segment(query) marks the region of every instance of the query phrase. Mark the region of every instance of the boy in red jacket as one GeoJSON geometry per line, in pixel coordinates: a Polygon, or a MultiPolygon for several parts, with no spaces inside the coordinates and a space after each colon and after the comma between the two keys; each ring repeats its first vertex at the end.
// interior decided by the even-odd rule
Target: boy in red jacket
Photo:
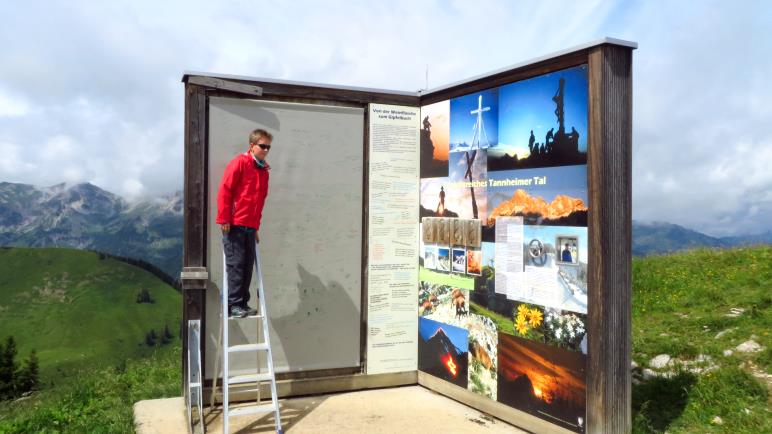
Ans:
{"type": "Polygon", "coordinates": [[[272,135],[263,129],[256,129],[250,133],[248,151],[235,157],[226,167],[217,196],[218,213],[216,219],[222,230],[228,280],[228,306],[231,317],[244,317],[258,314],[256,310],[249,307],[247,303],[250,297],[249,290],[255,258],[255,243],[259,241],[258,231],[260,227],[262,212],[268,192],[269,174],[270,166],[264,161],[271,147],[272,135]]]}

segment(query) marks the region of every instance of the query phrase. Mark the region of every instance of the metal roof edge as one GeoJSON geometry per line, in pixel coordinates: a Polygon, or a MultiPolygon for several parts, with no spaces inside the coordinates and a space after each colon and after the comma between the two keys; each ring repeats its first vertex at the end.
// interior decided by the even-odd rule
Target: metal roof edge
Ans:
{"type": "Polygon", "coordinates": [[[600,39],[592,41],[562,50],[544,55],[481,74],[465,79],[430,89],[418,91],[420,96],[424,96],[450,88],[474,81],[511,70],[531,65],[556,57],[588,49],[589,48],[606,44],[616,45],[636,49],[638,48],[638,43],[609,37],[605,37],[600,39]]]}
{"type": "Polygon", "coordinates": [[[374,93],[380,93],[407,96],[418,96],[418,92],[412,92],[372,88],[339,85],[320,83],[297,81],[268,78],[234,75],[228,74],[212,73],[193,71],[184,71],[181,81],[186,82],[189,76],[198,76],[222,79],[238,80],[279,84],[305,86],[331,89],[356,91],[374,93]]]}

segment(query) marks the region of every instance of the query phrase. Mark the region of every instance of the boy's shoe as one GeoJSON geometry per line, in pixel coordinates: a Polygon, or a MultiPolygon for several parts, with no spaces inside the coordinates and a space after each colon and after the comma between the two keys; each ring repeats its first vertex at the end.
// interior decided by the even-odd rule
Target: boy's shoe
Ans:
{"type": "Polygon", "coordinates": [[[231,306],[229,312],[229,317],[234,318],[243,318],[249,315],[249,310],[244,308],[240,306],[231,306]]]}
{"type": "Polygon", "coordinates": [[[259,313],[258,312],[257,310],[252,308],[247,305],[244,308],[247,312],[246,316],[255,316],[259,313]]]}

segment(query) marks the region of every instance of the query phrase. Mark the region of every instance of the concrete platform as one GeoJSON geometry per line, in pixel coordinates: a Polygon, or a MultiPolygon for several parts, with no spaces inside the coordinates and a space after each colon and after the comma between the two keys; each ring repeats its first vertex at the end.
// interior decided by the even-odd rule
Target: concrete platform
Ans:
{"type": "MultiPolygon", "coordinates": [[[[485,433],[526,433],[508,424],[420,386],[400,387],[286,399],[280,401],[281,414],[284,431],[289,434],[363,433],[372,434],[485,433]]],[[[186,414],[182,398],[140,401],[134,405],[134,417],[137,434],[186,433],[186,414]]],[[[251,416],[231,418],[231,433],[274,433],[274,415],[265,415],[258,418],[251,416]]],[[[205,409],[207,433],[222,433],[221,410],[218,406],[211,414],[205,409]]]]}

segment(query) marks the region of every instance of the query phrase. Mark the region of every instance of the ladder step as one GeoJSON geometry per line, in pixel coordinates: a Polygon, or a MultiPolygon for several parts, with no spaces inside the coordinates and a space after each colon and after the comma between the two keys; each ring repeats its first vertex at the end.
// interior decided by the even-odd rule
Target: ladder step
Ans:
{"type": "Polygon", "coordinates": [[[260,343],[256,344],[246,344],[230,346],[228,348],[228,352],[248,352],[253,351],[268,350],[269,346],[265,343],[260,343]]]}
{"type": "Polygon", "coordinates": [[[263,315],[258,314],[256,315],[249,316],[243,317],[228,317],[229,320],[239,320],[256,319],[263,318],[263,315]]]}
{"type": "Polygon", "coordinates": [[[258,374],[239,375],[228,378],[228,383],[231,385],[235,384],[252,383],[256,382],[269,381],[273,379],[272,373],[262,373],[258,374]]]}
{"type": "Polygon", "coordinates": [[[229,409],[228,413],[231,417],[235,416],[239,416],[255,414],[259,414],[275,412],[276,410],[272,402],[268,404],[257,405],[238,407],[229,409]]]}

